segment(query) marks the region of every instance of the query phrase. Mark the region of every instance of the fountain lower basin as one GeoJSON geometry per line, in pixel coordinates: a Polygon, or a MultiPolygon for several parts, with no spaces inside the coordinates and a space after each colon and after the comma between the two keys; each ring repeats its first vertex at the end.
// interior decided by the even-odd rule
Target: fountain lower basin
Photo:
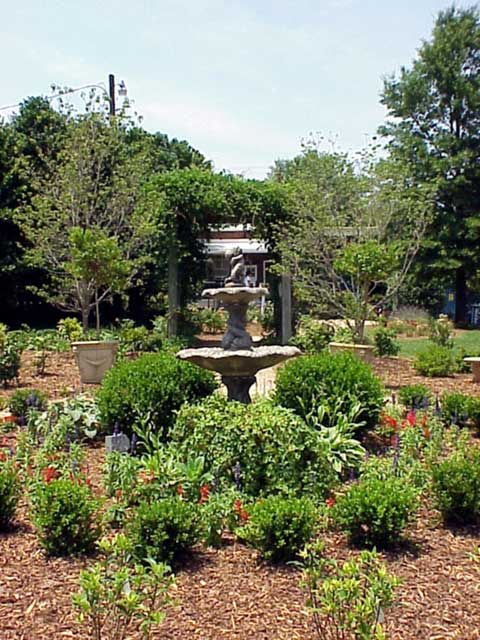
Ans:
{"type": "Polygon", "coordinates": [[[176,354],[178,358],[191,362],[203,368],[219,373],[222,377],[233,376],[254,376],[260,370],[273,366],[293,357],[300,355],[300,350],[292,346],[261,346],[248,350],[225,350],[219,347],[209,348],[185,349],[176,354]]]}

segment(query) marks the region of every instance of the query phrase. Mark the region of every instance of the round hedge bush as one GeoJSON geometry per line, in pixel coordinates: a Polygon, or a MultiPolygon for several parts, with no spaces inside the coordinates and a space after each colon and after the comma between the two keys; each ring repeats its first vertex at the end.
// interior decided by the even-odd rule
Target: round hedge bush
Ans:
{"type": "Polygon", "coordinates": [[[168,432],[174,420],[174,413],[186,402],[190,402],[209,396],[218,386],[213,374],[194,365],[178,360],[172,353],[144,354],[136,360],[120,362],[108,372],[97,395],[101,423],[104,432],[111,433],[117,424],[119,430],[127,434],[131,434],[133,425],[140,418],[149,416],[149,421],[155,429],[164,439],[168,439],[168,432]]]}
{"type": "Polygon", "coordinates": [[[275,403],[290,409],[303,418],[315,410],[318,405],[326,405],[332,409],[341,401],[343,410],[347,413],[354,403],[359,402],[363,408],[358,417],[358,422],[365,421],[365,428],[373,428],[377,423],[384,400],[384,388],[369,366],[365,363],[349,353],[331,354],[327,352],[314,355],[301,357],[290,361],[280,369],[277,374],[274,398],[275,403]]]}
{"type": "Polygon", "coordinates": [[[223,396],[214,396],[194,405],[185,405],[179,412],[174,426],[171,431],[171,438],[179,454],[186,459],[200,456],[204,458],[206,470],[211,473],[222,488],[235,485],[245,493],[253,496],[290,492],[300,495],[305,492],[323,499],[336,482],[337,477],[322,448],[318,431],[306,424],[290,410],[276,406],[270,400],[262,400],[249,405],[227,401],[223,396]]]}

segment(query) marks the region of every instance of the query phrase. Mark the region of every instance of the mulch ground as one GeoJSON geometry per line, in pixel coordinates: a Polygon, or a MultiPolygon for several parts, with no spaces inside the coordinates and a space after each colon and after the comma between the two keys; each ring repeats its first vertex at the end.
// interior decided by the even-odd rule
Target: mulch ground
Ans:
{"type": "MultiPolygon", "coordinates": [[[[260,560],[256,552],[229,539],[220,550],[197,548],[188,566],[177,574],[177,606],[169,608],[166,620],[152,637],[160,639],[239,640],[313,640],[316,636],[311,621],[304,609],[304,595],[299,585],[300,572],[292,567],[270,567],[260,560]]],[[[417,522],[407,533],[408,543],[383,556],[392,572],[402,579],[394,606],[386,612],[387,636],[393,640],[480,640],[480,565],[470,557],[480,543],[480,528],[444,529],[437,513],[424,507],[417,522]]],[[[76,622],[70,596],[77,590],[79,571],[94,559],[46,559],[39,545],[28,517],[27,505],[22,503],[15,530],[0,536],[0,640],[34,640],[72,638],[87,640],[88,632],[76,622]]],[[[35,377],[31,355],[26,353],[22,365],[20,386],[41,388],[54,398],[79,389],[79,380],[71,354],[50,354],[46,376],[35,377]]],[[[453,378],[428,380],[414,375],[408,361],[391,358],[375,361],[374,368],[392,392],[407,383],[422,382],[438,393],[448,389],[479,396],[480,386],[471,382],[471,375],[458,375],[453,378]]],[[[329,533],[324,536],[328,554],[340,559],[355,553],[341,534],[329,533]]],[[[97,445],[88,450],[89,467],[94,485],[100,490],[100,471],[104,456],[103,446],[97,445]]],[[[14,388],[0,392],[8,396],[14,388]]],[[[267,381],[273,375],[267,371],[267,381]]]]}

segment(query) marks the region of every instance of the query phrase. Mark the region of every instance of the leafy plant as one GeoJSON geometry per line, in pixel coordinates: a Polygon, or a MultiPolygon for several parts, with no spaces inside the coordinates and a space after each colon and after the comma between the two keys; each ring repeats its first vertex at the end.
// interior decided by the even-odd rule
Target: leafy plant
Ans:
{"type": "Polygon", "coordinates": [[[429,326],[429,339],[435,344],[442,347],[451,348],[453,347],[453,331],[454,327],[452,322],[446,317],[440,317],[438,320],[430,319],[429,326]]]}
{"type": "Polygon", "coordinates": [[[304,418],[313,411],[314,413],[317,405],[324,405],[341,410],[344,414],[348,414],[352,406],[360,403],[362,409],[357,418],[367,428],[373,428],[378,420],[380,410],[383,405],[384,391],[382,385],[372,372],[369,366],[350,354],[344,353],[334,354],[323,353],[291,360],[278,370],[274,400],[277,404],[292,409],[299,415],[304,418]]]}
{"type": "Polygon", "coordinates": [[[99,504],[88,485],[80,480],[58,477],[53,468],[49,467],[50,473],[44,474],[44,481],[36,483],[31,494],[32,516],[39,537],[39,541],[49,555],[65,555],[88,552],[92,550],[101,530],[96,520],[99,504]]]}
{"type": "Polygon", "coordinates": [[[107,373],[97,396],[102,426],[107,433],[112,433],[116,424],[122,432],[130,435],[133,431],[133,427],[141,416],[149,415],[151,428],[166,439],[174,419],[174,413],[186,402],[190,402],[209,395],[215,390],[218,384],[212,374],[194,365],[176,359],[171,353],[145,354],[134,361],[120,362],[107,373]]]}
{"type": "Polygon", "coordinates": [[[364,424],[357,419],[362,411],[361,403],[353,404],[349,409],[348,414],[343,413],[341,399],[338,405],[317,405],[314,410],[306,416],[306,422],[318,432],[320,439],[320,444],[329,462],[337,474],[341,476],[348,470],[352,470],[358,467],[366,452],[364,448],[354,435],[364,424]]]}
{"type": "Polygon", "coordinates": [[[26,418],[29,410],[41,411],[46,410],[47,398],[45,393],[37,389],[18,389],[9,397],[9,408],[13,415],[17,418],[21,417],[26,418]]]}
{"type": "Polygon", "coordinates": [[[454,360],[452,351],[449,348],[436,345],[430,345],[418,353],[413,365],[417,373],[429,377],[439,377],[450,376],[454,370],[454,360]]]}
{"type": "Polygon", "coordinates": [[[57,330],[59,334],[62,338],[67,340],[69,343],[81,340],[83,333],[82,325],[77,318],[68,317],[60,320],[57,325],[57,330]]]}
{"type": "Polygon", "coordinates": [[[410,384],[401,388],[398,393],[399,400],[403,406],[409,409],[414,409],[423,408],[431,402],[432,394],[430,390],[426,385],[420,384],[410,384]]]}
{"type": "Polygon", "coordinates": [[[397,542],[404,529],[414,516],[417,509],[418,491],[413,487],[408,485],[403,479],[392,476],[381,480],[372,477],[364,479],[350,487],[346,494],[340,497],[332,510],[333,520],[348,533],[350,540],[355,544],[364,545],[372,547],[388,547],[397,542]]]}
{"type": "Polygon", "coordinates": [[[104,538],[98,544],[102,559],[89,569],[80,572],[80,591],[72,597],[73,603],[79,611],[79,622],[88,622],[92,637],[96,640],[123,640],[134,626],[139,628],[144,640],[149,640],[152,628],[161,623],[165,616],[162,608],[171,601],[169,591],[174,583],[174,578],[167,565],[148,559],[147,564],[135,564],[132,560],[129,542],[124,535],[119,534],[111,540],[104,538]]]}
{"type": "Polygon", "coordinates": [[[6,456],[5,452],[0,451],[0,530],[4,531],[9,528],[15,515],[16,510],[21,491],[19,476],[12,459],[6,456]]]}
{"type": "Polygon", "coordinates": [[[300,319],[296,329],[296,335],[290,340],[290,344],[294,345],[301,349],[304,353],[311,354],[317,353],[326,349],[329,343],[333,338],[334,331],[331,325],[317,320],[309,316],[302,316],[300,319]]]}
{"type": "Polygon", "coordinates": [[[396,332],[394,329],[381,326],[377,328],[374,334],[375,353],[379,356],[396,356],[400,351],[400,344],[396,338],[396,332]]]}
{"type": "Polygon", "coordinates": [[[224,397],[214,396],[194,405],[185,405],[178,413],[175,425],[171,432],[172,444],[184,459],[194,456],[201,456],[205,461],[205,469],[209,471],[222,488],[235,486],[249,495],[255,496],[268,493],[309,492],[323,498],[337,479],[324,452],[320,436],[317,430],[307,425],[289,410],[273,405],[271,401],[263,400],[250,405],[228,402],[224,397]]]}
{"type": "Polygon", "coordinates": [[[170,563],[178,562],[182,556],[187,551],[202,538],[201,521],[198,505],[183,500],[180,496],[160,500],[156,502],[142,502],[132,515],[127,529],[128,535],[131,540],[135,557],[144,562],[149,558],[170,563]]]}
{"type": "Polygon", "coordinates": [[[448,458],[431,467],[432,481],[432,489],[435,501],[446,523],[465,524],[478,522],[480,514],[480,451],[476,448],[470,449],[463,449],[455,452],[448,458]]]}
{"type": "Polygon", "coordinates": [[[269,496],[259,501],[250,509],[249,518],[246,525],[237,531],[237,535],[259,550],[265,559],[272,562],[280,562],[290,560],[296,557],[299,552],[315,533],[317,516],[318,515],[313,503],[308,498],[296,498],[280,496],[269,496]]]}
{"type": "Polygon", "coordinates": [[[18,376],[20,368],[20,359],[23,347],[16,339],[14,333],[7,331],[6,325],[0,324],[0,381],[6,389],[9,382],[14,379],[18,379],[18,376]]]}
{"type": "Polygon", "coordinates": [[[388,572],[385,564],[381,563],[375,551],[362,551],[358,557],[339,563],[335,560],[325,557],[323,542],[315,542],[306,546],[301,554],[303,573],[302,585],[307,595],[306,604],[313,616],[316,635],[320,640],[336,640],[350,638],[361,640],[384,640],[386,636],[383,627],[383,611],[392,604],[394,591],[400,581],[388,572]]]}
{"type": "Polygon", "coordinates": [[[480,398],[454,392],[445,392],[441,398],[441,410],[444,421],[449,424],[458,424],[463,426],[470,423],[477,428],[480,428],[480,398]]]}

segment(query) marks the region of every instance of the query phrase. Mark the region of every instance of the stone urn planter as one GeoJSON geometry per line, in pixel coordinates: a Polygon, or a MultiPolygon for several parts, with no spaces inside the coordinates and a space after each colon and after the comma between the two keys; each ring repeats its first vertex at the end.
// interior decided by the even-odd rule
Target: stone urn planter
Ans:
{"type": "Polygon", "coordinates": [[[364,345],[348,343],[330,342],[329,345],[329,349],[331,353],[345,352],[346,351],[352,353],[356,357],[368,363],[372,363],[374,356],[374,347],[369,345],[364,345]]]}
{"type": "Polygon", "coordinates": [[[106,372],[113,366],[118,348],[119,343],[116,339],[109,341],[81,341],[72,343],[72,347],[80,373],[81,384],[100,384],[106,372]]]}

